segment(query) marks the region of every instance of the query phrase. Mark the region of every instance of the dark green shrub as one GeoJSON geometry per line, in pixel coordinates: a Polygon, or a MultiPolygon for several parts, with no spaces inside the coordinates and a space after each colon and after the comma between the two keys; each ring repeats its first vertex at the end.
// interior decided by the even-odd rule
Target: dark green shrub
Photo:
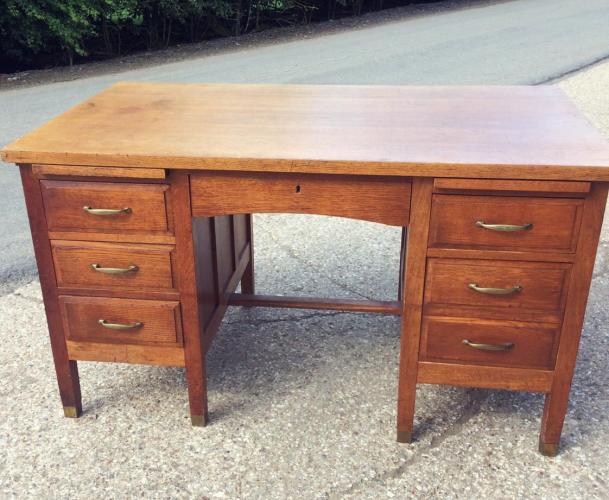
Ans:
{"type": "Polygon", "coordinates": [[[87,54],[84,40],[95,33],[95,28],[94,24],[99,14],[95,6],[84,0],[3,0],[0,4],[0,52],[5,58],[27,61],[40,54],[60,53],[67,62],[71,64],[75,54],[83,56],[87,54]]]}
{"type": "Polygon", "coordinates": [[[0,0],[0,73],[19,69],[71,63],[75,60],[103,58],[131,51],[166,47],[172,43],[193,42],[220,36],[234,36],[271,27],[300,24],[347,15],[358,15],[363,12],[413,2],[408,0],[387,0],[388,4],[383,0],[0,0]]]}

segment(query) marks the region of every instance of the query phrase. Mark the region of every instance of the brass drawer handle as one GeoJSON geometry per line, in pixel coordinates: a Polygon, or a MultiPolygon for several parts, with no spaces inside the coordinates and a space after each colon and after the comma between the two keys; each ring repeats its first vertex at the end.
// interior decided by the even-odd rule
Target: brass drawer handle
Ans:
{"type": "Polygon", "coordinates": [[[472,342],[466,339],[461,342],[464,344],[475,349],[489,351],[508,351],[514,347],[514,343],[495,344],[477,343],[472,342]]]}
{"type": "Polygon", "coordinates": [[[533,224],[529,223],[521,225],[501,224],[489,224],[482,221],[476,221],[475,225],[482,228],[495,231],[508,232],[521,231],[525,230],[529,230],[533,228],[533,224]]]}
{"type": "Polygon", "coordinates": [[[111,209],[93,208],[89,206],[84,206],[83,209],[86,212],[93,215],[102,216],[110,216],[122,214],[128,214],[132,213],[132,209],[128,207],[117,209],[111,209]]]}
{"type": "Polygon", "coordinates": [[[126,268],[117,268],[103,267],[97,263],[91,264],[92,269],[98,272],[106,274],[121,274],[134,273],[138,271],[139,267],[136,265],[131,265],[126,268]]]}
{"type": "Polygon", "coordinates": [[[520,285],[516,285],[512,287],[504,288],[494,288],[480,287],[474,283],[469,283],[468,288],[480,293],[484,294],[493,295],[508,295],[521,292],[524,288],[520,285]]]}
{"type": "Polygon", "coordinates": [[[108,322],[104,319],[99,319],[98,322],[103,327],[113,330],[120,330],[122,331],[127,330],[131,330],[140,328],[143,326],[143,322],[137,322],[126,324],[116,323],[112,323],[108,322]]]}

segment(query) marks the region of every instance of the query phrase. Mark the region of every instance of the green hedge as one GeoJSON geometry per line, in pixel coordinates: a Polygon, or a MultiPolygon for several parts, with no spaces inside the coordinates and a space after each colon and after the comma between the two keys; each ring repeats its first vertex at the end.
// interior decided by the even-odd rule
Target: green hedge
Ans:
{"type": "Polygon", "coordinates": [[[412,3],[405,0],[379,0],[0,0],[0,72],[60,64],[72,64],[75,60],[104,58],[138,50],[159,48],[181,42],[194,42],[220,36],[231,36],[272,27],[306,23],[348,15],[358,15],[363,12],[401,4],[412,3]]]}

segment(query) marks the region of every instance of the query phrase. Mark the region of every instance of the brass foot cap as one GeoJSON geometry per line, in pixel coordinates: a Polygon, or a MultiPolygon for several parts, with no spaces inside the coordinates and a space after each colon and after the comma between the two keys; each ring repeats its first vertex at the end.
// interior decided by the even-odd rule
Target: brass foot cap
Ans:
{"type": "Polygon", "coordinates": [[[402,431],[398,431],[397,434],[397,442],[404,443],[411,443],[412,441],[412,432],[402,431]]]}
{"type": "Polygon", "coordinates": [[[559,448],[559,444],[557,443],[544,443],[540,441],[539,444],[539,450],[542,455],[549,457],[554,457],[558,454],[559,448]]]}
{"type": "Polygon", "coordinates": [[[64,416],[68,418],[77,418],[80,416],[81,412],[77,407],[71,406],[64,406],[63,408],[64,412],[64,416]]]}
{"type": "Polygon", "coordinates": [[[208,416],[206,415],[192,415],[191,413],[191,422],[192,426],[199,427],[205,427],[208,421],[208,416]]]}

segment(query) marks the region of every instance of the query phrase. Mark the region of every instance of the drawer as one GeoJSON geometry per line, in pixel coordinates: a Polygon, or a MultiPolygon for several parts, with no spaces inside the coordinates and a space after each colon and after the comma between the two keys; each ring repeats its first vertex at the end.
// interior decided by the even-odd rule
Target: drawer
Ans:
{"type": "Polygon", "coordinates": [[[151,245],[99,243],[53,240],[51,244],[57,282],[58,287],[135,289],[148,290],[173,290],[171,255],[174,247],[167,245],[151,245]]]}
{"type": "Polygon", "coordinates": [[[453,316],[468,316],[493,319],[518,319],[526,321],[560,322],[565,303],[570,264],[554,263],[458,259],[444,259],[432,258],[427,261],[425,292],[425,314],[430,315],[453,316]]]}
{"type": "Polygon", "coordinates": [[[85,182],[42,180],[40,181],[47,222],[49,231],[131,232],[132,233],[143,232],[170,233],[166,204],[167,185],[152,184],[85,182]]]}
{"type": "Polygon", "coordinates": [[[62,319],[67,340],[99,342],[104,343],[172,345],[182,344],[181,322],[179,302],[175,301],[140,300],[91,297],[59,296],[62,319]]]}
{"type": "Polygon", "coordinates": [[[549,324],[508,321],[478,320],[455,318],[426,317],[423,322],[420,357],[422,361],[452,362],[463,364],[478,364],[482,365],[552,369],[554,365],[554,343],[558,336],[559,326],[549,324]],[[497,350],[485,350],[490,346],[497,346],[497,350]]]}
{"type": "Polygon", "coordinates": [[[399,226],[407,226],[409,222],[411,191],[411,179],[402,177],[361,176],[326,174],[240,172],[198,172],[191,177],[192,216],[203,217],[248,213],[293,213],[338,216],[399,226]]]}
{"type": "Polygon", "coordinates": [[[575,253],[583,206],[583,199],[485,196],[445,195],[437,194],[433,196],[430,229],[429,246],[438,247],[530,251],[553,251],[561,253],[575,253]],[[516,230],[506,231],[496,225],[509,225],[516,230]]]}

